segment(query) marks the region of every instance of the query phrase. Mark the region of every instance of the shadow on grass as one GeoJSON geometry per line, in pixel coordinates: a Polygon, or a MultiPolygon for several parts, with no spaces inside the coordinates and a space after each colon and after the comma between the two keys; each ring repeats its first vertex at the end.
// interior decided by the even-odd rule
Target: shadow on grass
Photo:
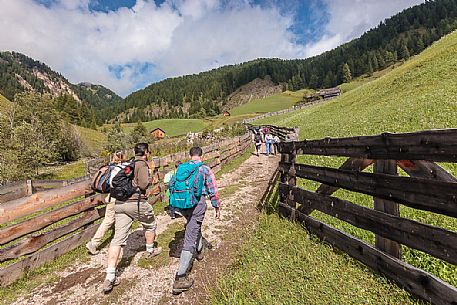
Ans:
{"type": "Polygon", "coordinates": [[[180,231],[176,231],[173,239],[168,243],[169,251],[169,257],[179,258],[182,250],[183,246],[185,231],[186,230],[182,230],[180,231]]]}
{"type": "Polygon", "coordinates": [[[280,175],[277,169],[269,181],[268,186],[261,199],[257,207],[261,211],[265,212],[267,214],[278,214],[279,192],[279,179],[280,175]]]}

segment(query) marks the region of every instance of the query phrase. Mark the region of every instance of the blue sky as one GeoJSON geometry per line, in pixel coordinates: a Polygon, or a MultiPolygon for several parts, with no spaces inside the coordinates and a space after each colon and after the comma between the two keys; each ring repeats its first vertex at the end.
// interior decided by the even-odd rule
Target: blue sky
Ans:
{"type": "Polygon", "coordinates": [[[303,58],[322,53],[358,36],[381,21],[408,7],[423,2],[423,0],[259,0],[17,0],[0,0],[2,10],[0,50],[12,50],[21,52],[45,63],[75,83],[85,81],[105,85],[122,96],[165,78],[200,72],[223,65],[239,63],[261,57],[303,58]]]}

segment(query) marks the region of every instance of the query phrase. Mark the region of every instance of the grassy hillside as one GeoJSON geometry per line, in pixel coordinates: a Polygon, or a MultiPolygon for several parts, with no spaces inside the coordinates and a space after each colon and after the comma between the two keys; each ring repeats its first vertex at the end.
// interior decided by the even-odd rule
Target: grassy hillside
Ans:
{"type": "Polygon", "coordinates": [[[339,87],[341,88],[342,93],[346,93],[365,84],[381,77],[390,72],[394,69],[403,64],[403,62],[398,62],[381,71],[376,71],[372,74],[370,75],[366,74],[361,76],[354,79],[350,82],[348,83],[344,83],[338,86],[339,87]]]}
{"type": "MultiPolygon", "coordinates": [[[[269,118],[256,122],[300,127],[300,139],[308,139],[376,134],[384,132],[404,132],[438,128],[457,128],[457,80],[455,67],[457,66],[457,32],[452,32],[419,55],[413,58],[377,79],[356,85],[340,97],[329,102],[289,114],[269,118]]],[[[232,273],[220,283],[220,290],[215,293],[215,300],[230,300],[235,301],[246,300],[248,293],[253,291],[259,302],[266,301],[266,296],[272,296],[268,301],[273,303],[285,300],[297,301],[296,296],[308,299],[315,300],[315,304],[341,303],[386,304],[396,304],[409,303],[413,301],[399,300],[397,296],[382,292],[389,282],[379,276],[373,276],[374,281],[365,279],[355,269],[367,269],[359,264],[350,263],[346,255],[337,255],[323,264],[319,255],[301,257],[304,253],[315,252],[316,243],[300,237],[307,234],[300,228],[287,222],[278,223],[276,215],[264,215],[267,225],[260,224],[254,240],[246,250],[232,273]],[[286,269],[291,273],[287,276],[291,279],[275,286],[268,285],[268,278],[276,278],[281,275],[281,268],[286,269]],[[348,273],[361,278],[356,282],[351,282],[348,273]],[[250,260],[255,255],[258,266],[254,268],[250,260]],[[322,266],[323,271],[319,272],[310,267],[315,265],[322,266]],[[333,289],[339,285],[344,285],[344,289],[333,289]],[[364,292],[361,294],[355,293],[351,295],[352,290],[364,292]],[[272,236],[270,231],[279,232],[272,236]],[[238,290],[237,294],[230,292],[238,290]],[[287,242],[294,239],[294,243],[287,242]],[[275,264],[280,260],[282,264],[275,264]]],[[[403,258],[406,262],[429,272],[457,287],[457,267],[418,251],[403,246],[403,258]]],[[[424,212],[401,206],[401,215],[407,218],[457,232],[457,219],[428,212],[424,212]]],[[[363,240],[374,243],[374,234],[358,228],[318,212],[313,212],[312,215],[363,240]]],[[[343,162],[344,158],[309,156],[299,156],[297,162],[323,166],[338,167],[343,162]]],[[[334,196],[373,208],[373,200],[370,196],[339,190],[334,196]]],[[[314,191],[319,184],[308,181],[298,180],[298,185],[314,191]]],[[[442,164],[446,169],[457,176],[457,166],[449,164],[442,164]]]]}
{"type": "Polygon", "coordinates": [[[247,103],[234,108],[229,112],[233,115],[242,115],[252,113],[260,113],[271,112],[289,108],[302,99],[303,95],[310,90],[305,89],[294,92],[288,91],[270,96],[265,98],[253,100],[247,103]]]}
{"type": "MultiPolygon", "coordinates": [[[[203,119],[160,119],[146,122],[142,122],[148,131],[151,131],[156,128],[160,128],[165,131],[166,135],[170,137],[184,135],[189,131],[196,132],[202,131],[206,127],[205,123],[203,119]]],[[[130,132],[136,125],[136,123],[127,123],[122,125],[125,131],[130,132]]]]}
{"type": "Polygon", "coordinates": [[[457,58],[454,54],[457,50],[457,32],[453,32],[419,55],[381,77],[373,81],[360,86],[327,103],[282,116],[269,118],[259,122],[266,122],[289,126],[301,126],[300,137],[309,139],[330,136],[334,137],[364,134],[374,134],[387,131],[402,132],[436,128],[449,128],[457,126],[457,118],[454,114],[457,110],[457,79],[455,69],[457,58]]]}
{"type": "Polygon", "coordinates": [[[95,155],[102,151],[107,141],[105,134],[99,131],[79,126],[75,126],[80,135],[84,145],[86,149],[88,154],[95,155]]]}

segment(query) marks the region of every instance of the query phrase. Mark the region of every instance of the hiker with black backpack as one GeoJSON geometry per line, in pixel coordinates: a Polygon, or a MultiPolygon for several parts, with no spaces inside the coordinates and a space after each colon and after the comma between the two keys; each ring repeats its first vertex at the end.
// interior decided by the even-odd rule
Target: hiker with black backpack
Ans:
{"type": "MultiPolygon", "coordinates": [[[[104,218],[93,237],[86,245],[86,247],[90,254],[95,255],[99,253],[98,247],[101,245],[103,237],[110,228],[114,225],[115,221],[115,212],[114,208],[116,199],[108,195],[105,198],[106,205],[104,218]]],[[[105,170],[108,175],[108,172],[110,176],[114,175],[114,171],[116,166],[120,166],[125,161],[125,157],[123,152],[119,151],[114,153],[111,157],[110,162],[105,170]]],[[[101,177],[98,175],[96,175],[95,179],[99,184],[104,181],[102,179],[97,179],[97,176],[101,177]]],[[[109,181],[110,177],[105,177],[108,179],[104,182],[109,185],[109,181]]],[[[99,190],[95,190],[101,192],[101,187],[99,190]]]]}
{"type": "Polygon", "coordinates": [[[138,220],[142,225],[145,234],[146,244],[146,249],[142,257],[148,259],[156,256],[161,253],[161,248],[155,248],[154,243],[157,225],[151,204],[147,202],[146,191],[150,183],[149,170],[147,162],[150,154],[149,148],[147,143],[140,143],[135,145],[135,158],[128,163],[124,168],[112,178],[110,196],[116,199],[115,206],[115,232],[108,251],[108,260],[106,272],[106,278],[103,284],[103,292],[107,293],[111,291],[119,282],[116,276],[116,265],[119,258],[122,246],[125,246],[133,221],[138,220]]]}
{"type": "Polygon", "coordinates": [[[216,219],[220,219],[220,201],[215,176],[210,167],[202,163],[203,150],[199,147],[193,147],[190,151],[191,160],[180,165],[169,183],[170,195],[170,203],[173,207],[178,209],[187,221],[185,232],[183,248],[180,257],[179,264],[172,290],[173,294],[178,294],[190,289],[193,284],[193,280],[189,278],[188,274],[192,266],[194,257],[198,260],[203,260],[204,248],[203,239],[201,229],[207,207],[206,198],[208,195],[215,210],[216,219]]]}

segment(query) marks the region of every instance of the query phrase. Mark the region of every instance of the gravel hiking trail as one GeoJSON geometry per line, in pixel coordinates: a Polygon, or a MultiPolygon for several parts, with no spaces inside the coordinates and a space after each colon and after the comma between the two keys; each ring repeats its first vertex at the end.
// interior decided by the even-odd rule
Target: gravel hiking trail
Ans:
{"type": "Polygon", "coordinates": [[[30,293],[17,299],[13,304],[161,304],[201,304],[207,302],[210,292],[215,286],[218,277],[227,272],[235,257],[237,251],[254,228],[259,213],[256,208],[279,161],[279,157],[252,155],[232,172],[224,174],[217,180],[221,197],[221,220],[215,219],[214,211],[209,202],[203,227],[203,235],[211,249],[206,250],[203,261],[195,261],[190,276],[196,281],[192,289],[177,296],[170,294],[180,255],[185,222],[182,217],[173,220],[164,212],[156,216],[158,225],[157,234],[164,236],[172,236],[163,248],[162,254],[155,258],[160,262],[145,266],[139,264],[141,253],[144,248],[144,236],[141,229],[133,230],[123,251],[123,256],[118,273],[120,284],[108,295],[101,294],[101,286],[105,275],[107,248],[103,248],[98,255],[93,256],[86,262],[76,261],[74,265],[58,273],[59,279],[51,284],[44,284],[36,288],[30,293]]]}

